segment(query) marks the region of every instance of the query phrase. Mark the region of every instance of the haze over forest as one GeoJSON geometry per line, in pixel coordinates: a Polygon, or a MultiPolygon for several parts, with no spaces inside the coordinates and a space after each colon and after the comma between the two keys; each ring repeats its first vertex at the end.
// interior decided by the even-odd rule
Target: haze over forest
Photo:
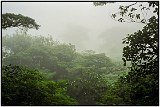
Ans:
{"type": "MultiPolygon", "coordinates": [[[[106,53],[107,56],[117,60],[121,60],[123,47],[122,43],[122,39],[126,37],[128,33],[129,34],[133,33],[138,30],[143,28],[144,24],[140,23],[121,23],[112,19],[110,14],[116,13],[120,5],[125,5],[129,3],[124,2],[120,2],[112,4],[112,3],[108,4],[105,6],[95,6],[94,7],[93,2],[18,2],[12,3],[8,2],[4,2],[2,6],[2,13],[7,13],[24,14],[22,15],[31,17],[36,20],[37,23],[41,25],[40,29],[36,30],[32,29],[28,30],[28,34],[37,35],[47,36],[50,35],[56,40],[61,42],[70,43],[74,45],[79,52],[86,50],[92,50],[99,53],[106,53]]],[[[7,30],[3,30],[3,34],[10,34],[15,33],[16,28],[8,28],[7,30]]]]}
{"type": "Polygon", "coordinates": [[[75,105],[102,105],[113,106],[117,105],[134,106],[159,106],[159,21],[158,17],[159,11],[159,2],[153,1],[148,1],[146,2],[75,2],[2,2],[1,26],[2,30],[2,44],[1,49],[2,53],[1,76],[1,105],[6,106],[36,106],[75,105]]]}

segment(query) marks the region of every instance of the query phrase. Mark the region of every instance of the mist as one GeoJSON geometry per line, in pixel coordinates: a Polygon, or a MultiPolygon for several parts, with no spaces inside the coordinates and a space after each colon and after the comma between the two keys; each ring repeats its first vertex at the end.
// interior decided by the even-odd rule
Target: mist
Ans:
{"type": "MultiPolygon", "coordinates": [[[[21,14],[25,16],[28,16],[34,19],[41,26],[39,30],[30,29],[27,34],[38,35],[46,36],[50,35],[57,41],[74,44],[78,52],[80,52],[86,50],[92,50],[98,53],[106,53],[106,55],[114,59],[121,60],[123,47],[122,40],[124,38],[129,34],[133,33],[140,29],[144,26],[144,24],[128,23],[121,23],[112,19],[110,14],[117,12],[118,9],[120,5],[122,5],[127,4],[121,2],[112,4],[108,4],[104,6],[95,6],[94,7],[93,2],[3,2],[2,9],[2,13],[10,13],[21,14]]],[[[13,34],[17,29],[18,28],[10,28],[6,30],[3,30],[3,35],[9,34],[13,34]]]]}
{"type": "Polygon", "coordinates": [[[77,105],[84,106],[88,105],[91,106],[95,105],[120,106],[155,106],[159,105],[159,46],[159,21],[158,17],[159,11],[159,2],[155,1],[151,2],[110,2],[102,6],[100,2],[95,3],[91,2],[6,2],[2,1],[2,15],[1,19],[2,35],[1,39],[2,44],[1,51],[2,56],[1,73],[1,85],[2,93],[1,98],[2,106],[58,106],[56,105],[64,106],[77,105]]]}

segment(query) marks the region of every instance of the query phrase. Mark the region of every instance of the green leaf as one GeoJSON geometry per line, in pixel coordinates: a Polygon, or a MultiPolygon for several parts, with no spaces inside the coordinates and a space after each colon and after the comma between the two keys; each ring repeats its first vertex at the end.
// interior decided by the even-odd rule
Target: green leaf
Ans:
{"type": "Polygon", "coordinates": [[[112,14],[112,17],[115,18],[116,16],[116,14],[112,14]]]}
{"type": "Polygon", "coordinates": [[[136,18],[139,19],[140,19],[140,14],[136,14],[136,18]]]}
{"type": "Polygon", "coordinates": [[[131,8],[131,12],[137,10],[136,8],[131,8]]]}

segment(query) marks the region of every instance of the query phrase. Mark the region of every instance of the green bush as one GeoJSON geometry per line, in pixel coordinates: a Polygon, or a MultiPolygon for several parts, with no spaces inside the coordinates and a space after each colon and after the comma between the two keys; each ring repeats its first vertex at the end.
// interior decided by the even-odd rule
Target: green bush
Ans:
{"type": "Polygon", "coordinates": [[[15,66],[8,65],[10,66],[3,66],[2,69],[2,105],[8,106],[9,105],[15,106],[18,105],[52,105],[75,105],[76,103],[76,101],[68,96],[66,93],[66,89],[64,83],[60,82],[56,82],[48,80],[44,75],[37,70],[31,70],[27,68],[23,67],[15,66]]]}

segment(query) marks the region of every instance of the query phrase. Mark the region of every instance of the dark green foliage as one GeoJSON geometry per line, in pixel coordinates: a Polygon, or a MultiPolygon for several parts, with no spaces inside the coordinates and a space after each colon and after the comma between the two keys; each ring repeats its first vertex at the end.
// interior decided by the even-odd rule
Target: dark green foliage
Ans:
{"type": "Polygon", "coordinates": [[[147,10],[154,9],[153,14],[153,16],[147,20],[146,19],[143,13],[143,16],[137,12],[138,8],[133,7],[139,2],[136,2],[132,4],[127,6],[119,6],[120,12],[111,15],[114,19],[118,18],[117,20],[120,22],[128,22],[125,20],[129,19],[132,22],[144,23],[146,24],[143,28],[143,29],[138,31],[133,34],[128,35],[124,40],[123,38],[123,44],[127,44],[126,45],[123,49],[123,57],[122,59],[124,62],[125,67],[127,63],[127,61],[131,62],[131,66],[129,68],[130,72],[129,73],[125,75],[120,77],[119,79],[113,87],[109,87],[113,90],[111,91],[107,91],[105,95],[103,97],[99,104],[121,105],[150,105],[155,106],[159,105],[159,80],[158,82],[159,76],[159,50],[158,45],[159,47],[158,40],[158,17],[157,19],[158,12],[158,8],[159,2],[148,2],[148,7],[143,6],[141,2],[139,6],[142,12],[147,10]]]}
{"type": "Polygon", "coordinates": [[[22,14],[15,15],[17,14],[11,13],[4,13],[6,14],[2,14],[2,28],[5,29],[11,27],[21,27],[30,28],[28,29],[33,28],[38,29],[39,27],[39,26],[35,21],[35,20],[29,17],[21,15],[22,14]]]}
{"type": "Polygon", "coordinates": [[[128,44],[128,46],[124,47],[123,51],[124,61],[132,61],[132,65],[144,65],[148,63],[150,63],[150,61],[157,60],[158,58],[158,27],[158,19],[154,16],[148,21],[151,22],[147,24],[143,29],[144,30],[139,30],[139,31],[134,33],[134,34],[129,35],[124,39],[123,43],[128,44]]]}
{"type": "MultiPolygon", "coordinates": [[[[101,100],[102,100],[102,97],[106,92],[109,89],[107,84],[112,85],[117,81],[118,77],[121,73],[126,72],[126,68],[121,66],[121,64],[117,64],[112,62],[110,58],[109,58],[103,53],[97,54],[94,52],[90,50],[91,51],[86,51],[82,53],[77,53],[75,49],[74,45],[68,44],[63,44],[55,41],[50,37],[33,37],[29,35],[25,34],[21,34],[17,33],[12,36],[3,36],[2,41],[3,50],[2,51],[6,54],[3,54],[3,65],[9,65],[7,64],[26,66],[32,68],[37,68],[39,72],[40,71],[44,73],[51,80],[68,80],[67,91],[68,95],[69,95],[77,100],[79,105],[94,105],[101,100]]],[[[63,105],[64,104],[62,100],[56,100],[55,104],[63,105]]],[[[58,98],[62,95],[57,95],[58,98]]],[[[41,83],[44,84],[46,83],[41,83]]],[[[64,102],[66,101],[65,99],[64,102]]]]}
{"type": "Polygon", "coordinates": [[[106,54],[96,54],[92,51],[87,51],[81,55],[78,55],[74,63],[75,67],[74,67],[68,71],[70,71],[68,77],[69,81],[70,79],[68,90],[69,95],[74,98],[79,102],[79,105],[93,105],[100,104],[97,102],[100,102],[103,98],[103,94],[104,96],[109,89],[110,91],[110,86],[108,85],[113,85],[117,80],[119,75],[121,75],[126,69],[126,68],[114,63],[116,65],[113,65],[113,64],[109,58],[104,55],[106,54]]]}
{"type": "Polygon", "coordinates": [[[79,102],[79,105],[95,105],[99,100],[103,94],[104,93],[105,93],[108,88],[107,87],[106,81],[105,78],[103,78],[100,74],[96,73],[94,69],[92,68],[79,68],[81,69],[77,69],[78,71],[72,76],[76,76],[77,77],[72,80],[70,80],[68,90],[69,95],[74,98],[79,102]],[[79,73],[78,75],[76,74],[79,73]]]}
{"type": "MultiPolygon", "coordinates": [[[[124,99],[122,97],[124,96],[118,96],[116,92],[117,92],[117,89],[117,88],[120,89],[114,85],[115,86],[109,86],[108,89],[105,94],[103,94],[97,103],[99,105],[111,105],[109,106],[116,105],[126,105],[128,104],[124,103],[124,99]]],[[[122,91],[120,90],[118,90],[118,91],[122,91]]]]}
{"type": "Polygon", "coordinates": [[[68,96],[67,97],[66,90],[66,82],[56,82],[47,80],[47,78],[37,70],[31,70],[27,68],[17,66],[13,66],[9,65],[10,66],[3,66],[2,69],[2,105],[8,106],[10,105],[14,106],[21,105],[29,106],[30,105],[75,105],[76,103],[76,101],[68,96]]]}
{"type": "MultiPolygon", "coordinates": [[[[130,87],[129,95],[130,97],[130,104],[133,105],[158,105],[159,103],[159,91],[158,86],[159,88],[158,80],[159,76],[158,71],[159,73],[158,64],[158,55],[159,51],[158,46],[158,18],[155,17],[157,16],[154,16],[149,19],[149,23],[141,30],[130,35],[124,39],[123,43],[127,44],[127,45],[123,50],[123,54],[124,58],[123,59],[126,64],[126,61],[131,61],[131,65],[129,74],[124,78],[124,81],[126,81],[127,87],[130,87]]],[[[155,6],[157,6],[156,4],[158,3],[154,2],[155,6]]],[[[152,3],[149,3],[150,7],[152,3]]]]}

